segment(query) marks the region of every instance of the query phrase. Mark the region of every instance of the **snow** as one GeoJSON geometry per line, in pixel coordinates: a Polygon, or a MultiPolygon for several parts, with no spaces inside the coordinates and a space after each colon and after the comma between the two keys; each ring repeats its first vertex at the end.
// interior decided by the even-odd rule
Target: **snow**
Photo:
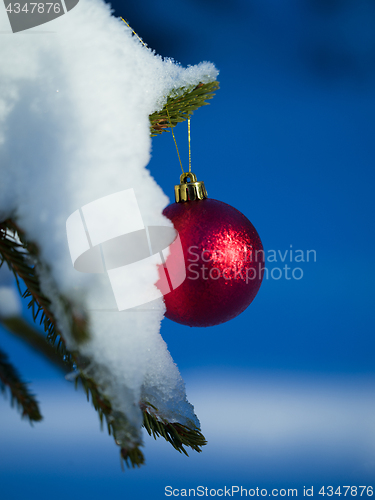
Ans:
{"type": "MultiPolygon", "coordinates": [[[[82,0],[68,13],[45,25],[17,34],[1,33],[0,56],[0,165],[2,181],[0,187],[0,218],[14,217],[29,240],[37,243],[44,266],[40,273],[42,289],[52,299],[54,311],[69,349],[77,349],[91,361],[88,371],[94,374],[103,391],[111,400],[115,410],[125,412],[130,425],[123,437],[123,444],[141,441],[140,428],[142,417],[138,404],[141,398],[153,403],[166,418],[183,423],[200,425],[186,399],[184,383],[159,333],[165,305],[161,298],[137,310],[117,312],[112,291],[104,274],[80,273],[74,269],[69,252],[65,222],[74,212],[101,198],[130,189],[134,191],[143,222],[147,226],[170,224],[160,213],[169,201],[146,168],[150,158],[149,114],[162,108],[168,95],[182,87],[192,87],[199,83],[216,80],[217,71],[212,64],[206,62],[185,69],[170,59],[163,59],[141,44],[122,21],[112,16],[108,5],[99,0],[82,0]],[[90,340],[78,347],[69,330],[58,296],[68,297],[78,311],[85,310],[89,313],[90,340]],[[98,311],[98,304],[113,310],[98,311]]],[[[0,31],[11,31],[4,9],[0,10],[0,31]]],[[[138,277],[134,272],[127,284],[129,291],[136,286],[138,277]]],[[[155,283],[159,276],[154,265],[155,283]]],[[[11,299],[5,301],[11,308],[11,299]]]]}

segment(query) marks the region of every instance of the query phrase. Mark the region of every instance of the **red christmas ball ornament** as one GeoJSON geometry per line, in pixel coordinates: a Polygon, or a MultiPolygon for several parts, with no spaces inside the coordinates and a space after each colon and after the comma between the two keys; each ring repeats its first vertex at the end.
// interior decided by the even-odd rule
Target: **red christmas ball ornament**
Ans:
{"type": "MultiPolygon", "coordinates": [[[[203,182],[197,182],[196,176],[192,172],[181,174],[180,185],[175,186],[176,202],[165,208],[163,214],[171,220],[180,237],[186,266],[186,277],[182,284],[164,296],[166,308],[165,316],[175,322],[190,326],[204,327],[217,325],[230,320],[242,313],[254,299],[261,285],[264,269],[264,253],[260,237],[251,222],[240,212],[226,203],[208,198],[203,182]]],[[[172,266],[175,261],[172,250],[166,262],[166,266],[169,270],[168,259],[172,266]]]]}

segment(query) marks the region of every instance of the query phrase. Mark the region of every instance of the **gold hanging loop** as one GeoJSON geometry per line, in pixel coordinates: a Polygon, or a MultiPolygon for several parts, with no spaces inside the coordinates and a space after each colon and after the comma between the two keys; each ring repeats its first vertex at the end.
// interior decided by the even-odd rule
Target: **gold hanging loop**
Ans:
{"type": "Polygon", "coordinates": [[[203,181],[197,181],[196,175],[191,171],[189,172],[184,172],[180,177],[180,184],[175,186],[175,197],[176,203],[191,201],[200,200],[207,198],[207,192],[203,181]]]}

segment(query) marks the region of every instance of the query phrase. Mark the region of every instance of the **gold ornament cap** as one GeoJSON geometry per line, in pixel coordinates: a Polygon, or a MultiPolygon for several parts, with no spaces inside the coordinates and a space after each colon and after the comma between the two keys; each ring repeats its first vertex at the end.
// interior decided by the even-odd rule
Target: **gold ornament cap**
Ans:
{"type": "Polygon", "coordinates": [[[181,173],[180,180],[180,184],[175,186],[175,199],[176,203],[198,200],[202,200],[208,197],[207,192],[203,181],[197,181],[196,175],[192,172],[181,173]]]}

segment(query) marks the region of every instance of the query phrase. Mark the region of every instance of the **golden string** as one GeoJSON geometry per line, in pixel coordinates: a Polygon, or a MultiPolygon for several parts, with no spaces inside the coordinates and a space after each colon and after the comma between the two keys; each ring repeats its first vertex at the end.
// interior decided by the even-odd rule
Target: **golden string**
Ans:
{"type": "MultiPolygon", "coordinates": [[[[171,130],[176,149],[179,160],[179,161],[181,168],[183,174],[184,172],[179,152],[176,139],[174,133],[168,109],[166,108],[167,113],[171,130]]],[[[189,115],[188,120],[188,135],[189,157],[189,174],[191,171],[191,125],[190,121],[191,117],[189,115]]],[[[144,47],[148,47],[147,46],[139,36],[131,27],[126,20],[121,17],[121,19],[138,39],[142,44],[144,47]]]]}
{"type": "Polygon", "coordinates": [[[121,19],[128,27],[132,32],[138,39],[142,44],[144,47],[148,47],[147,46],[139,36],[123,18],[121,16],[121,19]]]}
{"type": "Polygon", "coordinates": [[[188,118],[188,137],[189,155],[189,174],[191,171],[191,142],[190,125],[190,115],[188,118]]]}
{"type": "Polygon", "coordinates": [[[174,133],[170,117],[169,112],[167,106],[166,109],[168,117],[171,130],[173,138],[175,145],[179,160],[182,172],[183,174],[184,172],[180,156],[178,148],[176,139],[174,133]]]}

